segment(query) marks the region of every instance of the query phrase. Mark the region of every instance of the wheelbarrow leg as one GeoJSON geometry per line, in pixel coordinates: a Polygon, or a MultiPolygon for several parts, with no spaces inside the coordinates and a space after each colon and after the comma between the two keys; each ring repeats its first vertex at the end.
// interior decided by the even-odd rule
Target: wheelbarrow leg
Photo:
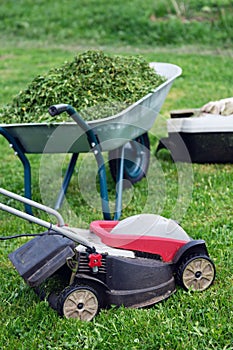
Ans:
{"type": "Polygon", "coordinates": [[[121,150],[120,158],[120,162],[118,164],[119,168],[117,169],[116,180],[116,198],[115,209],[114,220],[119,220],[120,216],[121,216],[122,206],[122,201],[123,183],[124,165],[124,147],[122,147],[121,150]]]}
{"type": "MultiPolygon", "coordinates": [[[[15,153],[19,158],[24,168],[24,193],[26,198],[31,199],[31,167],[22,147],[15,139],[15,138],[10,135],[3,127],[0,127],[0,134],[9,142],[10,146],[14,149],[15,153]]],[[[26,213],[33,215],[32,212],[32,208],[30,204],[24,204],[26,213]]]]}
{"type": "Polygon", "coordinates": [[[61,188],[56,201],[55,208],[53,208],[57,210],[61,208],[63,201],[69,185],[74,169],[79,155],[78,153],[73,153],[72,156],[65,174],[61,188]]]}

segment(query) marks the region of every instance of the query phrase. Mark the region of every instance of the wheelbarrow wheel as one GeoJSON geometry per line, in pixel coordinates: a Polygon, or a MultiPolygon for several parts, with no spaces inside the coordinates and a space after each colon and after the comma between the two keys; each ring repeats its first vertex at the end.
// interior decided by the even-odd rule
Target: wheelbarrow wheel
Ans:
{"type": "Polygon", "coordinates": [[[193,254],[186,257],[179,267],[177,272],[177,276],[178,282],[184,289],[188,290],[199,291],[203,291],[210,287],[214,281],[216,272],[214,264],[208,256],[204,255],[193,254]]]}
{"type": "MultiPolygon", "coordinates": [[[[124,158],[123,175],[123,179],[128,180],[125,184],[127,183],[134,184],[142,180],[142,178],[146,176],[148,170],[150,159],[150,143],[148,133],[144,133],[133,140],[128,142],[124,146],[124,158]]],[[[109,152],[109,166],[112,177],[116,183],[119,169],[120,166],[121,156],[122,147],[116,149],[109,152]]]]}
{"type": "Polygon", "coordinates": [[[67,287],[66,287],[60,295],[58,299],[57,308],[58,313],[62,316],[69,318],[75,318],[79,319],[83,321],[91,321],[98,313],[101,306],[101,298],[97,291],[91,287],[83,285],[81,286],[72,285],[67,287]]]}

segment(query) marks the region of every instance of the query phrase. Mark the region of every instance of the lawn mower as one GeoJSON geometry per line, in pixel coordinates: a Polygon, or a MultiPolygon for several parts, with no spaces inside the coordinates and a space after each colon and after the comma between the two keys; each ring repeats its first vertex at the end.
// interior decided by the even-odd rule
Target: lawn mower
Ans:
{"type": "Polygon", "coordinates": [[[89,321],[93,319],[100,309],[109,307],[112,305],[138,308],[152,305],[169,297],[176,291],[176,285],[180,285],[187,290],[204,291],[212,284],[215,278],[215,267],[209,256],[205,241],[192,239],[176,221],[153,214],[138,214],[122,220],[109,220],[109,210],[107,193],[105,183],[105,168],[100,146],[96,136],[91,129],[71,106],[64,104],[50,106],[49,113],[54,116],[65,111],[84,129],[91,149],[97,161],[100,181],[100,190],[104,220],[93,221],[87,230],[65,226],[62,216],[55,210],[24,197],[18,195],[4,189],[0,189],[0,194],[34,207],[56,217],[57,223],[53,224],[4,204],[0,202],[0,209],[46,228],[46,230],[24,244],[9,255],[10,260],[27,284],[34,289],[41,299],[46,299],[53,308],[62,316],[89,321]]]}

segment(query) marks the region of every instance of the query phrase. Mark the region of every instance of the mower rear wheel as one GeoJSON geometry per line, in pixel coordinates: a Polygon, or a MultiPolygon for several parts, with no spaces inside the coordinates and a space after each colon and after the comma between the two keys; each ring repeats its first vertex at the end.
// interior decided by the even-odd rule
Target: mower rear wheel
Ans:
{"type": "Polygon", "coordinates": [[[177,275],[178,282],[187,290],[199,291],[203,291],[210,287],[214,281],[216,272],[214,264],[208,256],[204,255],[193,254],[185,258],[185,259],[178,268],[177,275]]]}
{"type": "Polygon", "coordinates": [[[67,318],[77,318],[83,321],[91,321],[97,314],[99,310],[100,306],[100,302],[99,297],[96,291],[92,288],[88,286],[73,286],[71,285],[64,289],[60,295],[58,301],[57,309],[59,314],[67,318]]]}
{"type": "Polygon", "coordinates": [[[109,166],[112,177],[115,182],[117,181],[118,177],[118,173],[120,165],[120,160],[122,147],[124,147],[124,159],[123,174],[123,178],[128,181],[124,183],[124,187],[128,187],[127,184],[134,184],[142,180],[142,178],[146,176],[148,170],[150,159],[150,143],[149,138],[147,133],[144,133],[133,140],[129,141],[123,146],[119,148],[113,150],[109,152],[109,166]]]}

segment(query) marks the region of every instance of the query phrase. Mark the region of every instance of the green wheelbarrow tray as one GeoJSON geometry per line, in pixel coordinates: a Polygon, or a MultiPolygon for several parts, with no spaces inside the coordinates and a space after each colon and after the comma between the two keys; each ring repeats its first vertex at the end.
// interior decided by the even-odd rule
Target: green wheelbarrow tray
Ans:
{"type": "MultiPolygon", "coordinates": [[[[109,151],[117,148],[125,144],[128,140],[132,140],[146,132],[152,127],[157,116],[171,87],[173,82],[182,72],[181,68],[173,64],[153,62],[149,65],[155,69],[157,73],[165,77],[166,81],[158,87],[152,92],[148,94],[138,101],[116,115],[99,120],[87,122],[92,129],[94,133],[98,135],[98,139],[101,145],[102,151],[109,151]]],[[[11,137],[18,141],[25,153],[81,153],[90,151],[90,147],[87,141],[86,136],[82,129],[74,122],[65,122],[63,123],[51,123],[53,124],[41,123],[9,124],[4,124],[0,125],[11,137]]]]}

